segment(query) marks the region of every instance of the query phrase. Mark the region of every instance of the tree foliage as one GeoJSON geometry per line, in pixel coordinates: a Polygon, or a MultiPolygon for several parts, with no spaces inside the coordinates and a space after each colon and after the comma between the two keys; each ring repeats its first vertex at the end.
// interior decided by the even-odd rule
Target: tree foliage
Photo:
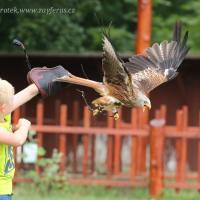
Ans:
{"type": "MultiPolygon", "coordinates": [[[[109,31],[114,45],[119,52],[132,52],[134,49],[135,36],[137,23],[137,0],[123,0],[119,1],[113,0],[105,1],[107,0],[56,0],[37,1],[29,0],[1,0],[1,8],[38,8],[57,8],[66,9],[73,8],[74,12],[70,14],[50,14],[28,13],[12,14],[0,12],[0,29],[1,41],[0,50],[7,50],[12,51],[13,49],[11,42],[14,38],[19,38],[28,46],[29,50],[38,51],[67,52],[72,52],[76,53],[88,51],[101,51],[102,41],[102,30],[105,29],[109,31]],[[108,28],[111,21],[112,21],[112,25],[108,28]]],[[[190,32],[189,41],[193,51],[197,52],[200,51],[200,39],[198,31],[200,27],[200,1],[194,0],[153,0],[153,2],[152,42],[159,42],[165,39],[170,39],[171,31],[175,21],[179,20],[183,22],[185,26],[190,32]]]]}

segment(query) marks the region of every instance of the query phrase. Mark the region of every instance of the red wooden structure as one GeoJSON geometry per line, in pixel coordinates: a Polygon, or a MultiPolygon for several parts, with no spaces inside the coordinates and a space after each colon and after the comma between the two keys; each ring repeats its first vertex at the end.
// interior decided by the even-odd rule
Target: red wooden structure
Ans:
{"type": "MultiPolygon", "coordinates": [[[[147,113],[139,109],[132,109],[130,112],[131,117],[130,122],[124,122],[122,116],[116,123],[108,114],[106,124],[99,123],[92,118],[90,112],[86,106],[84,110],[83,122],[76,118],[77,125],[74,120],[70,121],[68,115],[68,109],[67,105],[54,105],[58,109],[59,107],[60,116],[59,120],[54,120],[54,124],[49,124],[48,120],[45,123],[44,114],[45,112],[43,102],[38,102],[36,110],[36,123],[32,125],[32,129],[37,131],[37,140],[38,146],[43,146],[45,142],[45,138],[49,134],[56,136],[57,140],[52,141],[57,144],[56,148],[62,153],[62,157],[60,165],[60,170],[62,173],[68,169],[67,173],[71,173],[71,178],[65,180],[70,183],[87,185],[94,184],[109,186],[118,186],[149,187],[150,195],[157,196],[161,194],[164,187],[168,187],[175,188],[177,191],[183,188],[194,189],[200,189],[199,176],[200,178],[200,161],[199,157],[200,149],[200,123],[196,126],[188,126],[187,122],[188,118],[188,109],[185,105],[182,109],[176,111],[176,126],[169,126],[165,124],[167,113],[166,106],[163,105],[155,114],[155,118],[149,123],[147,113]],[[107,135],[106,152],[107,158],[104,164],[106,171],[103,173],[97,173],[95,163],[95,157],[99,153],[95,151],[95,143],[97,135],[107,135]],[[176,170],[172,173],[168,173],[165,168],[164,161],[166,150],[165,144],[168,139],[173,140],[176,154],[176,170]],[[186,167],[188,162],[187,153],[188,148],[187,143],[190,139],[198,141],[198,151],[196,155],[197,160],[197,171],[193,172],[189,171],[186,167]],[[131,157],[131,161],[126,172],[122,168],[122,159],[121,155],[123,138],[128,136],[131,141],[131,146],[129,149],[131,157]],[[77,138],[81,136],[83,142],[79,142],[83,147],[82,163],[78,167],[76,150],[78,143],[77,138]],[[141,151],[138,144],[139,138],[145,139],[145,150],[141,151]],[[72,160],[68,159],[69,151],[73,152],[72,160]],[[147,154],[150,154],[150,160],[145,159],[147,154]],[[67,142],[70,137],[72,144],[67,142]],[[71,140],[72,135],[76,137],[71,140]],[[147,151],[150,145],[150,152],[147,151]],[[189,183],[191,179],[194,183],[189,183]],[[69,170],[69,165],[72,168],[69,170]]],[[[16,123],[23,109],[15,111],[13,118],[16,123]]],[[[18,172],[23,168],[23,164],[17,163],[16,167],[18,172]]],[[[19,181],[23,180],[17,172],[15,181],[19,181]]],[[[78,104],[76,102],[73,106],[74,114],[77,110],[78,104]]],[[[123,116],[122,110],[120,115],[123,116]]],[[[199,119],[200,122],[200,114],[199,119]]]]}
{"type": "MultiPolygon", "coordinates": [[[[152,14],[152,1],[150,0],[138,0],[138,15],[137,19],[138,19],[137,25],[136,42],[136,54],[141,54],[143,53],[145,49],[149,47],[151,43],[151,34],[152,14]]],[[[137,145],[138,153],[136,154],[140,156],[137,158],[142,158],[138,163],[138,170],[142,170],[140,171],[143,172],[145,171],[145,167],[144,162],[141,161],[144,160],[145,160],[145,156],[146,156],[144,151],[145,149],[146,142],[145,138],[138,138],[137,142],[134,144],[137,145]]],[[[141,126],[141,125],[142,124],[138,125],[141,126]]]]}
{"type": "MultiPolygon", "coordinates": [[[[74,101],[72,108],[72,115],[69,115],[69,107],[66,105],[61,105],[58,100],[55,105],[55,118],[49,120],[43,115],[47,113],[42,102],[37,104],[36,115],[32,128],[37,131],[37,140],[38,146],[45,146],[47,141],[49,146],[51,142],[62,154],[60,169],[62,174],[70,165],[71,169],[67,172],[72,176],[65,181],[70,183],[87,185],[96,184],[107,186],[149,187],[151,196],[156,197],[163,193],[163,188],[167,187],[174,188],[178,191],[183,188],[194,189],[200,189],[200,114],[199,117],[199,123],[194,126],[188,126],[188,109],[185,105],[181,110],[167,113],[166,106],[161,106],[161,108],[155,112],[154,119],[149,122],[149,116],[147,112],[143,113],[141,110],[133,109],[126,115],[130,115],[130,122],[125,122],[121,119],[115,123],[112,118],[107,116],[106,124],[95,121],[91,118],[90,113],[86,107],[83,109],[83,120],[79,119],[81,110],[78,102],[74,101]],[[104,134],[107,138],[106,152],[105,173],[100,173],[96,172],[95,160],[96,152],[95,153],[96,137],[104,134]],[[165,169],[166,140],[171,140],[174,146],[176,155],[176,170],[170,173],[165,169]],[[186,168],[188,161],[188,140],[196,140],[198,150],[196,154],[197,162],[197,170],[192,172],[186,168]],[[127,171],[123,171],[121,154],[122,150],[122,142],[125,137],[129,137],[131,141],[130,154],[132,158],[127,171]],[[83,153],[81,163],[77,159],[77,148],[80,143],[79,138],[82,138],[83,153]],[[176,124],[173,126],[166,125],[167,114],[176,115],[176,124]],[[73,153],[72,160],[69,160],[69,151],[73,153]],[[148,154],[150,154],[150,160],[146,159],[148,154]],[[46,138],[50,135],[55,139],[46,138]],[[150,145],[150,152],[147,150],[150,145]]],[[[136,48],[136,53],[142,53],[144,49],[150,45],[151,29],[151,0],[138,0],[138,24],[136,48]]],[[[13,118],[15,124],[21,115],[25,116],[26,109],[22,108],[21,110],[16,111],[13,118]]],[[[186,88],[181,83],[181,94],[184,98],[181,97],[180,105],[186,97],[185,92],[186,88]]],[[[23,164],[16,162],[16,167],[18,172],[23,168],[23,164]]],[[[14,181],[26,181],[17,173],[14,181]]],[[[173,96],[171,89],[175,87],[173,83],[169,91],[163,89],[164,93],[169,93],[173,96]]],[[[171,102],[169,109],[173,110],[177,102],[171,102]]],[[[163,94],[157,96],[165,98],[163,94]]],[[[191,94],[198,94],[192,91],[191,94]]],[[[154,98],[156,101],[161,98],[154,98]]],[[[120,114],[123,115],[123,109],[120,114]]],[[[39,172],[41,169],[35,169],[39,172]]],[[[93,65],[90,60],[89,64],[93,65]]],[[[153,104],[158,106],[158,103],[153,104]]]]}

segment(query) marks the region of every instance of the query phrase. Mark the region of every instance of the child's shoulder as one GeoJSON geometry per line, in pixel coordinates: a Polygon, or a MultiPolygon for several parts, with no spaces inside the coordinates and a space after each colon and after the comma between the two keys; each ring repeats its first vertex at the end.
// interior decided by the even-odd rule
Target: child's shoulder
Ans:
{"type": "Polygon", "coordinates": [[[4,117],[4,118],[6,122],[11,122],[11,114],[9,114],[4,117]]]}

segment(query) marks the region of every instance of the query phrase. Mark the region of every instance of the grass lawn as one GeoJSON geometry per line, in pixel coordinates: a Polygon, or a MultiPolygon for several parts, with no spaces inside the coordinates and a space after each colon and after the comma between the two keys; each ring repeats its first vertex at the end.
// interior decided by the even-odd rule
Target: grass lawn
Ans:
{"type": "MultiPolygon", "coordinates": [[[[18,184],[14,189],[14,193],[13,200],[149,200],[152,198],[149,198],[147,189],[141,189],[119,188],[108,188],[97,186],[88,187],[78,186],[69,186],[69,185],[61,191],[52,191],[45,194],[41,194],[30,184],[18,184]]],[[[166,191],[165,189],[164,196],[159,200],[198,200],[200,199],[200,195],[197,191],[185,190],[182,191],[178,193],[175,193],[174,190],[167,189],[166,191]]]]}

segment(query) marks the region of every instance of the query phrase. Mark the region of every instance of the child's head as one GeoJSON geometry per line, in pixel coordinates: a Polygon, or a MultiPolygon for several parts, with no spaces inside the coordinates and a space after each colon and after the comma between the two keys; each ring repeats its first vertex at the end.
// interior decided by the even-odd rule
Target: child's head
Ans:
{"type": "Polygon", "coordinates": [[[0,78],[0,112],[2,116],[2,114],[4,115],[9,114],[11,110],[11,108],[13,104],[14,91],[14,87],[7,81],[0,78]]]}

